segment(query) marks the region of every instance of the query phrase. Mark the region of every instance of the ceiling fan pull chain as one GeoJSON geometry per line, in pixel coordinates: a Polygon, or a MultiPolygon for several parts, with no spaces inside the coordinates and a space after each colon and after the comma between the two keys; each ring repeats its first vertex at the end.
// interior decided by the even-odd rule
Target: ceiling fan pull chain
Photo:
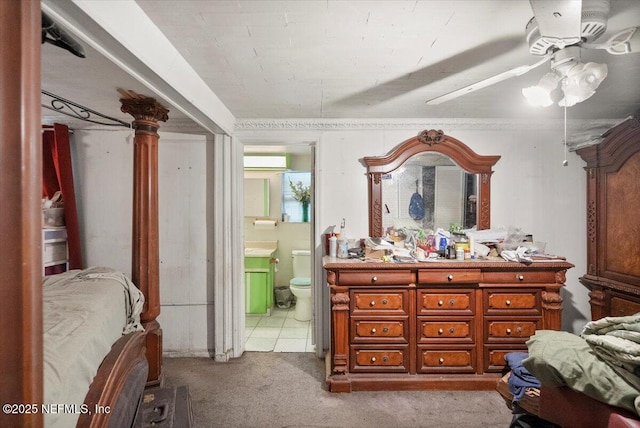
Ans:
{"type": "MultiPolygon", "coordinates": [[[[563,166],[568,166],[567,153],[567,107],[565,104],[564,109],[564,159],[562,163],[563,166]]],[[[565,86],[564,82],[566,81],[564,79],[563,81],[563,86],[565,86]]]]}

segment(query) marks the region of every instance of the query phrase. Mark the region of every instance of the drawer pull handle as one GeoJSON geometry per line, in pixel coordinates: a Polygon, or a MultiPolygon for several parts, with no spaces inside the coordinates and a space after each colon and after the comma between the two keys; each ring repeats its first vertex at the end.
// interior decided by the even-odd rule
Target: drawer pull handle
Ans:
{"type": "Polygon", "coordinates": [[[375,301],[371,301],[369,305],[372,307],[375,306],[376,302],[375,301]]]}
{"type": "Polygon", "coordinates": [[[444,302],[441,300],[438,301],[438,306],[443,306],[444,302]]]}
{"type": "Polygon", "coordinates": [[[371,357],[370,361],[372,362],[370,363],[375,363],[377,361],[376,357],[371,357]]]}
{"type": "Polygon", "coordinates": [[[506,300],[505,303],[506,306],[510,306],[511,305],[511,301],[510,300],[506,300]]]}
{"type": "Polygon", "coordinates": [[[438,364],[444,364],[444,358],[440,357],[438,362],[440,363],[438,364]]]}
{"type": "Polygon", "coordinates": [[[509,335],[511,334],[511,329],[509,328],[506,329],[506,334],[509,335]]]}
{"type": "Polygon", "coordinates": [[[387,305],[388,301],[387,299],[383,299],[382,302],[383,305],[387,305]]]}
{"type": "Polygon", "coordinates": [[[389,330],[388,327],[383,327],[383,331],[384,333],[388,333],[389,330]]]}
{"type": "Polygon", "coordinates": [[[517,278],[519,281],[523,281],[524,280],[524,276],[520,274],[521,275],[517,275],[517,278]]]}
{"type": "Polygon", "coordinates": [[[448,281],[452,281],[453,279],[453,275],[451,274],[450,273],[447,277],[448,281]]]}
{"type": "Polygon", "coordinates": [[[372,284],[373,283],[377,282],[378,279],[377,276],[373,276],[371,280],[372,284]]]}
{"type": "Polygon", "coordinates": [[[385,355],[384,357],[383,355],[383,362],[388,362],[389,358],[389,357],[385,355]]]}
{"type": "Polygon", "coordinates": [[[372,334],[375,334],[377,332],[376,328],[372,328],[371,331],[372,334]]]}
{"type": "Polygon", "coordinates": [[[522,328],[521,326],[518,326],[516,330],[518,333],[521,333],[523,329],[522,328]]]}
{"type": "Polygon", "coordinates": [[[449,302],[449,303],[452,307],[455,303],[455,300],[453,299],[452,298],[449,302]]]}
{"type": "Polygon", "coordinates": [[[443,330],[441,327],[438,331],[438,334],[441,335],[445,332],[443,330]]]}
{"type": "Polygon", "coordinates": [[[455,331],[453,327],[452,326],[449,330],[450,333],[454,333],[454,331],[455,331]]]}

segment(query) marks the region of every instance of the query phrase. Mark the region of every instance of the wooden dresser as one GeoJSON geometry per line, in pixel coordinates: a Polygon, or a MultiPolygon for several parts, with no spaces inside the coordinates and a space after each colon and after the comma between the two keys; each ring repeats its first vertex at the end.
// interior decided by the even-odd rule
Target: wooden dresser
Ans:
{"type": "Polygon", "coordinates": [[[331,299],[331,347],[327,378],[328,389],[333,392],[349,392],[359,390],[405,390],[450,389],[461,390],[494,389],[505,363],[504,355],[509,352],[526,349],[525,342],[536,329],[560,329],[562,302],[559,291],[564,284],[566,270],[574,266],[564,261],[535,262],[528,266],[520,263],[501,261],[442,261],[427,263],[374,263],[325,257],[324,262],[331,299]]]}
{"type": "Polygon", "coordinates": [[[591,317],[595,320],[607,316],[620,316],[640,313],[640,222],[638,218],[640,211],[640,119],[632,118],[609,130],[601,143],[577,150],[578,154],[586,161],[587,183],[587,272],[580,280],[590,291],[591,317]]]}

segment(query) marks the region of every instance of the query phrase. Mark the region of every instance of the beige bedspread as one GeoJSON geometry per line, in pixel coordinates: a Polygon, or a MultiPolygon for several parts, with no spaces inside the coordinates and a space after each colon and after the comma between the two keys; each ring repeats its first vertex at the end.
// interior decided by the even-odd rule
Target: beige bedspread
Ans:
{"type": "Polygon", "coordinates": [[[45,427],[74,427],[80,413],[93,410],[82,407],[86,394],[99,366],[114,342],[126,333],[142,329],[139,319],[145,297],[122,273],[106,268],[90,268],[85,270],[75,270],[45,278],[43,285],[44,351],[44,399],[43,408],[45,427]]]}

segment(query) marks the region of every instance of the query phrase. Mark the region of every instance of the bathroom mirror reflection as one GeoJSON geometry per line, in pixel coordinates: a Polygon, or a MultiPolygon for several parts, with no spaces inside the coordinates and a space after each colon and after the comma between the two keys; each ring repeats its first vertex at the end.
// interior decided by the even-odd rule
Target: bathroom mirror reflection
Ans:
{"type": "Polygon", "coordinates": [[[468,173],[461,168],[447,156],[434,152],[427,152],[415,155],[408,159],[403,166],[394,171],[381,176],[382,190],[382,223],[383,231],[390,227],[432,230],[439,228],[446,230],[453,224],[460,225],[465,228],[476,226],[477,175],[468,173]]]}

